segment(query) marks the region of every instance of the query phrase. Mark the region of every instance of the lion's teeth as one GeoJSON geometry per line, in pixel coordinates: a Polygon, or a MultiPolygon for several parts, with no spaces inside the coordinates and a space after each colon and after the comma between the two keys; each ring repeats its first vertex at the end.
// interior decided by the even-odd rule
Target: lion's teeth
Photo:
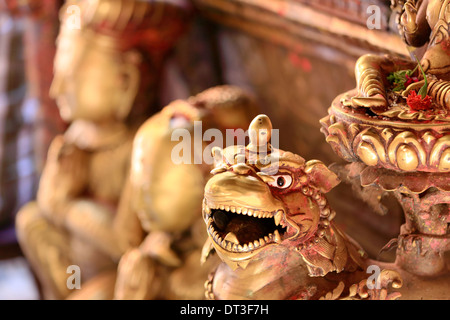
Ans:
{"type": "MultiPolygon", "coordinates": [[[[272,242],[281,243],[282,239],[279,229],[262,237],[257,240],[253,240],[245,244],[240,245],[236,234],[230,232],[225,235],[221,232],[216,231],[214,225],[214,219],[210,216],[207,220],[208,226],[207,230],[212,239],[223,248],[229,251],[238,252],[246,252],[250,250],[255,250],[272,242]]],[[[255,218],[273,218],[276,226],[285,226],[286,222],[282,210],[275,212],[264,211],[251,208],[245,208],[222,204],[218,205],[212,204],[207,204],[204,201],[203,208],[206,213],[210,214],[213,209],[251,216],[255,218]]]]}
{"type": "Polygon", "coordinates": [[[274,238],[275,242],[280,243],[281,243],[282,239],[281,241],[281,237],[280,234],[278,230],[275,230],[274,234],[274,238]]]}
{"type": "Polygon", "coordinates": [[[282,217],[282,212],[280,211],[278,211],[274,217],[275,225],[279,226],[278,225],[280,224],[282,217]]]}

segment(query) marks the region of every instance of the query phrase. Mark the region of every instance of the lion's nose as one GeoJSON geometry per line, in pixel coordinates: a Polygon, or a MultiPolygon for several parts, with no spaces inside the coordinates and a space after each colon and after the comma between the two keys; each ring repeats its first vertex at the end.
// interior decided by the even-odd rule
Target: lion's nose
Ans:
{"type": "Polygon", "coordinates": [[[252,170],[253,170],[251,167],[247,165],[242,163],[238,163],[238,164],[233,165],[231,169],[232,169],[233,172],[239,175],[249,175],[252,170]]]}

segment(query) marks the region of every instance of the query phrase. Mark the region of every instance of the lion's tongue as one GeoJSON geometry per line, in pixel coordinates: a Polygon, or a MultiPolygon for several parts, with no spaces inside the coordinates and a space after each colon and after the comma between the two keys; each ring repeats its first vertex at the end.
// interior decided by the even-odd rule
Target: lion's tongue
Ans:
{"type": "Polygon", "coordinates": [[[236,236],[233,232],[228,232],[230,233],[227,233],[224,239],[225,240],[231,242],[235,244],[239,244],[239,242],[236,236]]]}
{"type": "Polygon", "coordinates": [[[248,243],[263,237],[269,233],[267,229],[264,225],[259,223],[256,219],[247,216],[239,215],[235,215],[228,223],[224,231],[226,235],[225,239],[230,236],[231,241],[237,239],[240,244],[248,243]]]}

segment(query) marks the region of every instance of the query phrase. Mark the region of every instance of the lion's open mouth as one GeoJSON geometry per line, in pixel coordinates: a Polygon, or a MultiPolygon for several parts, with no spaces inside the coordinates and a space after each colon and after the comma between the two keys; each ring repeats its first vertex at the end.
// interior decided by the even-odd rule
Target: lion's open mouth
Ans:
{"type": "Polygon", "coordinates": [[[271,243],[280,243],[283,239],[287,229],[284,224],[284,220],[279,218],[282,209],[277,217],[276,212],[270,212],[259,210],[254,210],[242,207],[229,206],[223,205],[205,205],[204,209],[207,216],[207,229],[210,236],[214,242],[227,251],[236,252],[248,252],[265,246],[271,243]]]}

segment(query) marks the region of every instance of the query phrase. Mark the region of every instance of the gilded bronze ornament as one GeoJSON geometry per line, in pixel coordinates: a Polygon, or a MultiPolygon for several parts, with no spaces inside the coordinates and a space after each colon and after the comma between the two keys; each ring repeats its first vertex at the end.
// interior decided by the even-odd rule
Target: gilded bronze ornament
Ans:
{"type": "Polygon", "coordinates": [[[259,115],[250,124],[248,133],[250,140],[248,146],[238,145],[214,150],[216,162],[212,177],[205,186],[203,205],[203,217],[209,238],[203,250],[203,260],[207,260],[212,251],[216,252],[223,262],[211,274],[205,285],[207,299],[267,299],[271,300],[290,299],[393,299],[400,297],[397,291],[402,285],[401,276],[394,270],[385,269],[379,274],[378,287],[371,287],[366,271],[371,262],[362,248],[353,240],[338,228],[333,221],[336,213],[330,206],[325,195],[340,182],[337,176],[321,162],[317,160],[306,161],[298,155],[273,147],[270,142],[272,131],[270,119],[265,115],[259,115]]]}
{"type": "Polygon", "coordinates": [[[328,111],[329,115],[321,120],[322,130],[328,143],[341,158],[352,163],[348,169],[359,174],[362,187],[374,186],[395,194],[404,210],[405,218],[399,237],[390,243],[397,245],[396,261],[393,268],[407,271],[403,279],[409,290],[404,293],[412,299],[447,299],[441,288],[450,286],[449,259],[450,240],[449,231],[450,216],[449,212],[450,128],[450,119],[448,97],[450,61],[446,45],[449,40],[448,26],[450,22],[448,12],[450,8],[448,1],[408,1],[400,3],[393,1],[393,7],[398,11],[400,32],[408,46],[425,47],[424,55],[417,57],[413,53],[411,61],[389,56],[365,55],[357,61],[355,71],[357,88],[336,97],[328,111]],[[426,293],[415,290],[421,286],[427,289],[426,293]],[[424,281],[420,286],[417,282],[417,276],[424,281]]]}
{"type": "MultiPolygon", "coordinates": [[[[16,226],[19,243],[41,285],[45,299],[188,300],[214,299],[223,300],[359,300],[448,299],[450,270],[450,0],[392,0],[391,8],[396,14],[400,37],[382,31],[367,41],[361,6],[348,12],[358,12],[358,27],[351,28],[350,18],[325,15],[324,6],[302,1],[195,0],[195,4],[208,16],[225,25],[245,29],[257,39],[249,39],[220,30],[219,50],[230,44],[230,51],[223,54],[224,64],[234,63],[241,45],[256,44],[262,55],[248,54],[240,66],[250,62],[247,70],[258,70],[257,76],[251,75],[259,90],[271,87],[264,101],[270,105],[287,82],[305,84],[304,91],[323,83],[321,72],[312,72],[322,60],[308,59],[314,54],[328,57],[327,42],[339,53],[332,60],[350,66],[363,47],[401,55],[364,54],[355,62],[356,87],[336,97],[320,122],[327,144],[346,164],[332,166],[280,148],[273,124],[247,92],[232,85],[214,86],[191,96],[181,89],[184,98],[158,105],[159,86],[170,82],[161,74],[168,52],[172,49],[192,18],[188,0],[67,0],[59,13],[61,23],[54,62],[54,75],[49,94],[56,102],[61,118],[69,125],[66,131],[52,140],[35,201],[24,206],[17,215],[16,226]],[[394,263],[371,257],[336,218],[340,214],[329,195],[347,174],[355,192],[382,213],[381,195],[392,194],[404,210],[404,222],[397,235],[380,250],[397,247],[394,263]],[[312,81],[299,77],[285,78],[279,68],[259,70],[262,61],[289,69],[298,66],[312,81]],[[67,277],[71,269],[81,270],[81,290],[72,291],[67,277]],[[291,53],[270,50],[263,42],[273,38],[291,53]],[[212,148],[213,132],[218,132],[227,142],[212,148]],[[396,43],[402,39],[409,47],[411,58],[396,43]],[[276,64],[277,57],[288,57],[286,63],[276,64]]],[[[292,114],[305,116],[307,127],[294,132],[300,136],[318,123],[313,112],[298,112],[296,93],[276,106],[288,106],[274,122],[292,114]]],[[[35,18],[41,15],[45,6],[55,6],[57,1],[5,1],[11,11],[31,10],[35,18]]],[[[227,70],[219,71],[216,81],[244,81],[227,70]]],[[[172,59],[166,78],[183,76],[172,59]]],[[[304,95],[318,106],[321,100],[308,92],[304,95]]],[[[349,211],[362,211],[360,206],[344,203],[349,211]]],[[[307,139],[296,145],[316,145],[307,139]]],[[[340,84],[330,75],[327,84],[340,84]]],[[[193,88],[205,87],[194,82],[193,88]]]]}

